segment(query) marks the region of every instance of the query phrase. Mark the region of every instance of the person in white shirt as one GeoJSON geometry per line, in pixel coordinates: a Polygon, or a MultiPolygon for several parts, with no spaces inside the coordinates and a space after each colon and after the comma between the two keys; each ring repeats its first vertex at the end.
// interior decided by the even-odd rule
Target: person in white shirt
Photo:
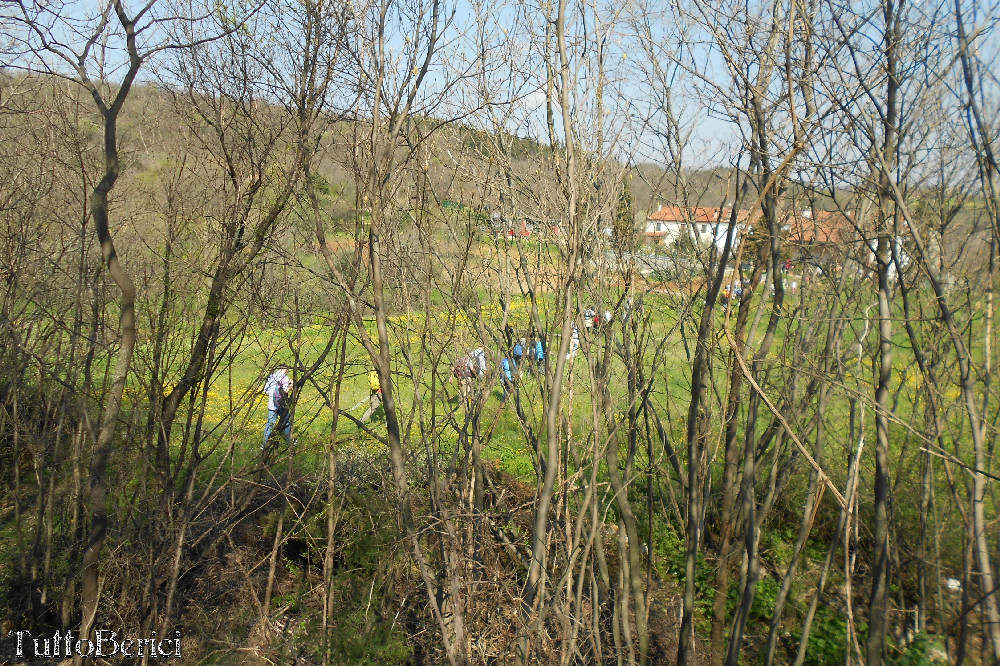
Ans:
{"type": "Polygon", "coordinates": [[[272,433],[276,425],[283,433],[287,441],[291,442],[291,430],[290,405],[293,382],[289,376],[287,367],[282,366],[276,369],[266,380],[263,391],[267,395],[268,411],[268,417],[264,432],[263,442],[261,448],[262,452],[266,449],[272,433]]]}
{"type": "Polygon", "coordinates": [[[570,347],[566,355],[566,360],[572,360],[575,356],[580,345],[580,334],[576,323],[573,324],[570,347]]]}

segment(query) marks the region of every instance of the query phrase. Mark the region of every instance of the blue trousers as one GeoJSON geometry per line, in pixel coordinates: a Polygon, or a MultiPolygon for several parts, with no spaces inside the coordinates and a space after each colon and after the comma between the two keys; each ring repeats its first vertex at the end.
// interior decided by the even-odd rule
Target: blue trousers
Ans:
{"type": "Polygon", "coordinates": [[[287,409],[280,409],[278,410],[268,410],[268,417],[264,432],[263,441],[261,448],[262,451],[266,449],[269,440],[276,425],[280,428],[283,425],[281,429],[284,434],[286,440],[290,442],[291,434],[291,420],[287,409]]]}

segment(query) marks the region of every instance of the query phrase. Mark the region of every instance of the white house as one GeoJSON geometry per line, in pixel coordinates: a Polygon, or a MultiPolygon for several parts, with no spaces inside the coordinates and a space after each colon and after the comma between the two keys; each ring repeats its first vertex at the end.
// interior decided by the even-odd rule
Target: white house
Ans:
{"type": "MultiPolygon", "coordinates": [[[[698,245],[713,244],[720,250],[724,247],[732,219],[732,210],[724,208],[698,207],[686,208],[671,206],[660,206],[657,211],[650,214],[646,219],[645,236],[648,242],[662,242],[668,245],[675,244],[685,233],[698,245]]],[[[733,241],[733,249],[738,245],[741,227],[745,226],[747,215],[745,211],[738,211],[733,241]]]]}

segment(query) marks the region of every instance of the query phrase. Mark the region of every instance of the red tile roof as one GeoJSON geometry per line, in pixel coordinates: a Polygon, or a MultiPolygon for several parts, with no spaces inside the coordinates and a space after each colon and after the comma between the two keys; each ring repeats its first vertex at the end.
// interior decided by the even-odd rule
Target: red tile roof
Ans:
{"type": "Polygon", "coordinates": [[[684,208],[675,206],[666,206],[651,214],[646,219],[650,221],[657,221],[705,223],[728,222],[732,210],[723,208],[707,207],[684,208]]]}
{"type": "MultiPolygon", "coordinates": [[[[787,215],[784,225],[788,233],[787,240],[793,243],[811,244],[840,243],[849,239],[853,225],[848,215],[837,211],[804,211],[787,215]]],[[[677,206],[664,206],[647,217],[648,222],[662,222],[708,224],[729,223],[733,211],[727,208],[707,207],[686,208],[677,206]]],[[[738,210],[736,217],[738,224],[744,225],[751,221],[751,211],[738,210]]],[[[663,232],[647,232],[647,235],[658,234],[663,232]]]]}

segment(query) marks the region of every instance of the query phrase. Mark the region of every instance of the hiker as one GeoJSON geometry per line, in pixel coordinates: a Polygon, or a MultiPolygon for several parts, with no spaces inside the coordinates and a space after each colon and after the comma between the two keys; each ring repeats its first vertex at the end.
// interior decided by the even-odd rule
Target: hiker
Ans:
{"type": "Polygon", "coordinates": [[[516,363],[512,361],[510,357],[505,356],[501,362],[502,372],[501,381],[504,391],[503,400],[505,402],[514,386],[514,377],[517,370],[516,363]]]}
{"type": "Polygon", "coordinates": [[[291,442],[291,423],[290,410],[293,381],[288,375],[288,368],[280,365],[265,381],[263,392],[267,395],[268,415],[261,447],[262,452],[266,450],[275,425],[284,434],[286,441],[291,442]]]}
{"type": "Polygon", "coordinates": [[[579,329],[574,321],[572,330],[570,346],[566,356],[566,360],[572,360],[575,356],[580,345],[580,336],[579,329]]]}
{"type": "Polygon", "coordinates": [[[520,366],[522,362],[527,346],[527,340],[523,337],[517,341],[512,350],[512,357],[515,367],[520,366]]]}
{"type": "Polygon", "coordinates": [[[377,409],[382,406],[382,393],[380,383],[379,375],[376,370],[372,370],[369,374],[370,395],[369,399],[370,403],[369,407],[364,413],[360,419],[361,423],[367,423],[371,418],[377,409]]]}
{"type": "Polygon", "coordinates": [[[467,406],[469,405],[473,390],[475,377],[477,378],[478,362],[473,360],[471,354],[466,354],[457,359],[453,366],[452,373],[452,377],[449,382],[453,379],[458,379],[459,383],[459,390],[462,401],[467,406]]]}
{"type": "Polygon", "coordinates": [[[633,298],[628,298],[625,303],[622,309],[621,319],[623,322],[627,322],[631,316],[633,307],[633,298]]]}
{"type": "Polygon", "coordinates": [[[544,346],[540,336],[527,340],[524,347],[528,360],[524,367],[526,374],[531,374],[538,373],[544,375],[544,365],[545,357],[544,346]]]}
{"type": "Polygon", "coordinates": [[[487,366],[487,361],[485,352],[482,347],[478,347],[468,354],[471,360],[470,367],[472,368],[474,377],[480,379],[486,374],[487,366]]]}

